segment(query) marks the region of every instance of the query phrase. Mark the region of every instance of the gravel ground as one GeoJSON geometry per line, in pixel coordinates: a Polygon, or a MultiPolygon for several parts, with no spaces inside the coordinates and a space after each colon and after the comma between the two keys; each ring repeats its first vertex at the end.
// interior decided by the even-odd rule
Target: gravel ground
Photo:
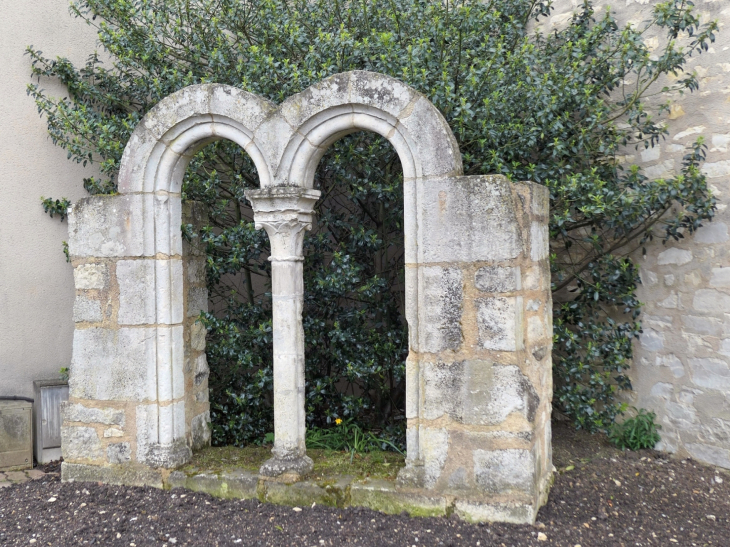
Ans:
{"type": "Polygon", "coordinates": [[[191,545],[294,546],[314,547],[343,545],[382,546],[569,546],[730,546],[730,475],[689,460],[674,460],[652,451],[622,453],[610,447],[602,437],[578,433],[559,423],[554,425],[554,461],[559,470],[548,504],[540,510],[536,526],[494,525],[469,525],[456,518],[410,518],[405,515],[386,515],[365,509],[352,508],[340,510],[320,506],[296,508],[277,506],[249,500],[222,500],[184,490],[164,491],[151,488],[119,487],[96,484],[61,484],[58,464],[49,464],[41,477],[0,489],[0,545],[65,545],[156,546],[191,545]]]}

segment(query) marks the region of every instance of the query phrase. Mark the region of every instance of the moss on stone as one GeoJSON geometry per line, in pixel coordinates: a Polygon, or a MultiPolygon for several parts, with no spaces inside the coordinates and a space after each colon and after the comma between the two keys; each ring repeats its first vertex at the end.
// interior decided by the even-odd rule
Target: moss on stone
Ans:
{"type": "MultiPolygon", "coordinates": [[[[404,464],[404,457],[397,453],[376,451],[362,454],[353,454],[329,450],[308,450],[307,454],[314,460],[314,469],[308,478],[322,486],[335,483],[341,476],[348,475],[360,479],[373,478],[393,481],[404,464]]],[[[224,447],[208,447],[194,453],[191,461],[180,470],[189,476],[205,473],[220,473],[236,469],[240,469],[257,473],[262,463],[271,457],[270,446],[250,446],[241,448],[232,446],[224,447]]]]}

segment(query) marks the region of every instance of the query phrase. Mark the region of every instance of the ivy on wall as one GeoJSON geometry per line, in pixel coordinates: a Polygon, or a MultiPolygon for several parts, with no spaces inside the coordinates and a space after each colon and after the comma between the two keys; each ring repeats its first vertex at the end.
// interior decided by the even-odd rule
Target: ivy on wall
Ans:
{"type": "MultiPolygon", "coordinates": [[[[102,175],[82,181],[90,193],[112,193],[125,143],[142,116],[162,98],[187,85],[210,81],[236,86],[279,102],[333,73],[361,69],[395,76],[425,94],[444,114],[460,144],[466,174],[502,173],[514,180],[534,180],[551,190],[551,256],[554,296],[554,404],[584,429],[606,429],[624,408],[615,396],[631,387],[626,372],[632,357],[632,340],[640,333],[637,269],[629,255],[653,239],[680,239],[712,218],[716,204],[699,169],[705,148],[700,138],[687,153],[680,174],[650,181],[637,165],[622,165],[617,159],[624,149],[654,147],[667,133],[661,119],[669,104],[647,108],[647,96],[658,91],[696,91],[698,82],[683,70],[690,56],[701,54],[714,39],[715,23],[701,25],[690,1],[671,0],[655,5],[652,19],[637,27],[620,27],[609,12],[599,16],[588,0],[563,30],[539,30],[551,11],[550,2],[541,0],[370,0],[366,2],[330,0],[76,0],[70,11],[97,28],[103,55],[94,52],[82,67],[29,46],[33,77],[59,79],[68,89],[68,97],[51,97],[36,83],[27,88],[46,120],[50,136],[76,163],[96,162],[102,175]],[[647,31],[665,36],[664,47],[650,52],[644,42],[647,31]],[[661,88],[670,73],[674,82],[661,88]]],[[[314,184],[322,191],[316,228],[305,239],[305,278],[306,396],[309,425],[321,427],[343,418],[383,431],[383,437],[402,442],[407,327],[403,318],[402,169],[393,148],[377,135],[358,133],[335,142],[320,163],[314,184]]],[[[242,191],[258,185],[255,167],[244,152],[229,142],[218,142],[205,147],[191,162],[184,184],[184,197],[206,203],[211,222],[197,235],[206,247],[212,313],[206,316],[213,422],[216,442],[242,444],[261,440],[271,428],[271,338],[268,239],[255,228],[242,191]]]]}

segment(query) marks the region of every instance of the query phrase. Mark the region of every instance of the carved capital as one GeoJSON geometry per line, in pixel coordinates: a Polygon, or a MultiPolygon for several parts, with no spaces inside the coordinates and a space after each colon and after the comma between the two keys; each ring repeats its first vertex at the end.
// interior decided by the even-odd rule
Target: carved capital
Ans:
{"type": "Polygon", "coordinates": [[[302,255],[304,232],[312,228],[314,205],[322,193],[318,190],[296,187],[269,187],[256,190],[247,190],[244,195],[252,205],[256,229],[265,229],[271,242],[271,256],[269,260],[273,262],[284,261],[303,261],[302,255]]]}

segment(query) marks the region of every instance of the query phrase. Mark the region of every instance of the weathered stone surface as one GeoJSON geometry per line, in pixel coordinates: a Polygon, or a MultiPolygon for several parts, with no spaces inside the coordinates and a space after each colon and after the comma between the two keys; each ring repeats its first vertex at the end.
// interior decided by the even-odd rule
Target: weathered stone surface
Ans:
{"type": "Polygon", "coordinates": [[[103,458],[103,452],[101,442],[94,428],[89,427],[71,426],[63,426],[61,429],[62,447],[62,453],[64,460],[73,461],[96,460],[103,458]]]}
{"type": "Polygon", "coordinates": [[[193,450],[197,450],[206,446],[209,446],[211,441],[210,418],[210,414],[208,411],[193,418],[191,425],[191,431],[193,442],[193,450]]]}
{"type": "Polygon", "coordinates": [[[473,454],[475,477],[478,485],[488,492],[498,494],[517,491],[532,495],[534,486],[532,469],[534,465],[533,456],[529,450],[507,449],[490,451],[480,450],[475,450],[473,454]]]}
{"type": "Polygon", "coordinates": [[[479,346],[486,349],[505,351],[515,351],[523,348],[523,337],[522,304],[521,297],[496,297],[492,298],[485,298],[476,300],[477,308],[477,322],[479,333],[479,346]]]}
{"type": "Polygon", "coordinates": [[[421,207],[418,213],[421,242],[418,248],[419,263],[446,262],[500,261],[517,257],[522,249],[522,241],[516,216],[516,205],[507,178],[494,176],[452,178],[431,181],[422,188],[421,207]],[[488,237],[479,237],[475,234],[488,234],[488,237]],[[465,238],[465,234],[475,235],[465,238]]]}
{"type": "Polygon", "coordinates": [[[126,463],[131,460],[131,450],[129,442],[119,443],[109,444],[107,447],[107,459],[109,463],[116,464],[126,463]]]}
{"type": "Polygon", "coordinates": [[[200,351],[204,351],[206,346],[206,339],[207,331],[201,322],[197,321],[192,325],[190,330],[191,334],[191,347],[196,350],[200,351]]]}
{"type": "Polygon", "coordinates": [[[463,283],[461,270],[454,268],[445,268],[433,266],[422,268],[420,273],[424,290],[423,301],[423,309],[420,313],[419,321],[421,325],[423,336],[421,343],[423,352],[436,352],[448,349],[457,349],[462,342],[461,319],[463,298],[462,287],[463,283]]]}
{"type": "Polygon", "coordinates": [[[696,232],[694,239],[696,243],[709,244],[716,244],[728,241],[728,226],[723,222],[710,222],[704,227],[696,232]]]}
{"type": "Polygon", "coordinates": [[[194,378],[194,383],[196,386],[199,385],[208,378],[209,373],[209,369],[206,356],[204,353],[199,355],[196,359],[195,363],[194,378]]]}
{"type": "Polygon", "coordinates": [[[116,425],[124,427],[125,423],[125,411],[112,408],[94,408],[86,407],[81,404],[64,402],[61,407],[63,420],[67,422],[97,423],[109,425],[116,425]]]}
{"type": "Polygon", "coordinates": [[[481,360],[469,360],[450,364],[440,363],[425,363],[423,372],[425,389],[424,418],[434,420],[446,415],[458,422],[477,425],[494,425],[502,423],[513,413],[519,413],[529,422],[533,421],[540,399],[530,381],[525,377],[516,365],[500,365],[481,360]]]}
{"type": "Polygon", "coordinates": [[[730,308],[730,295],[721,292],[716,290],[708,289],[696,290],[693,301],[693,308],[696,310],[719,314],[726,313],[730,308]]]}
{"type": "Polygon", "coordinates": [[[156,324],[156,310],[155,278],[155,260],[122,260],[117,262],[116,269],[117,280],[119,287],[119,304],[118,321],[120,325],[131,325],[156,324]]]}
{"type": "Polygon", "coordinates": [[[202,287],[194,287],[188,290],[188,296],[187,317],[197,317],[202,312],[208,312],[208,292],[206,288],[202,287]]]}
{"type": "Polygon", "coordinates": [[[137,401],[152,400],[156,398],[156,352],[155,348],[156,328],[123,328],[116,331],[103,328],[91,328],[74,331],[72,373],[69,381],[70,395],[81,399],[102,400],[128,400],[137,401]]]}
{"type": "Polygon", "coordinates": [[[524,524],[534,522],[537,512],[537,508],[531,504],[523,503],[504,503],[472,502],[468,500],[456,500],[455,505],[455,513],[462,519],[468,522],[504,522],[516,524],[524,524]]]}
{"type": "Polygon", "coordinates": [[[87,297],[82,295],[78,295],[75,300],[73,310],[73,318],[74,322],[100,322],[103,318],[101,306],[101,302],[97,299],[87,297]]]}
{"type": "Polygon", "coordinates": [[[146,249],[145,238],[151,238],[153,234],[144,234],[146,197],[139,195],[116,195],[114,196],[95,196],[82,199],[75,203],[68,216],[69,232],[69,252],[72,257],[130,257],[143,256],[146,249]]]}
{"type": "Polygon", "coordinates": [[[730,449],[704,444],[694,443],[687,443],[686,448],[692,457],[700,461],[711,463],[711,464],[726,468],[730,468],[730,449]]]}
{"type": "Polygon", "coordinates": [[[719,390],[730,390],[730,367],[726,361],[712,358],[697,358],[688,360],[691,372],[692,379],[695,384],[702,387],[719,390]]]}
{"type": "Polygon", "coordinates": [[[670,368],[672,375],[676,378],[680,378],[684,376],[685,372],[684,367],[680,359],[673,354],[668,354],[670,355],[657,356],[655,362],[657,366],[666,366],[670,368]]]}
{"type": "Polygon", "coordinates": [[[104,264],[97,264],[91,263],[77,266],[74,270],[74,284],[77,289],[105,289],[108,278],[108,267],[104,264]]]}
{"type": "Polygon", "coordinates": [[[640,336],[640,340],[641,346],[645,349],[649,351],[658,351],[664,348],[664,338],[662,334],[650,328],[646,328],[640,336]]]}
{"type": "Polygon", "coordinates": [[[61,468],[61,479],[65,482],[101,482],[114,485],[141,486],[151,486],[159,488],[163,486],[162,478],[159,472],[144,466],[139,466],[131,463],[106,467],[97,465],[79,464],[67,462],[63,462],[61,468]]]}
{"type": "Polygon", "coordinates": [[[448,500],[445,496],[431,495],[424,493],[414,493],[397,491],[392,484],[386,481],[370,480],[366,482],[355,482],[350,486],[351,505],[367,507],[390,514],[398,514],[405,511],[412,516],[442,516],[446,515],[450,505],[448,500]]]}
{"type": "Polygon", "coordinates": [[[475,276],[475,284],[476,288],[482,291],[492,293],[503,293],[515,291],[521,289],[521,276],[519,267],[508,267],[491,266],[478,269],[475,276]]]}
{"type": "Polygon", "coordinates": [[[659,253],[657,260],[658,264],[663,265],[683,265],[692,261],[693,256],[691,251],[675,248],[671,248],[659,253]]]}

